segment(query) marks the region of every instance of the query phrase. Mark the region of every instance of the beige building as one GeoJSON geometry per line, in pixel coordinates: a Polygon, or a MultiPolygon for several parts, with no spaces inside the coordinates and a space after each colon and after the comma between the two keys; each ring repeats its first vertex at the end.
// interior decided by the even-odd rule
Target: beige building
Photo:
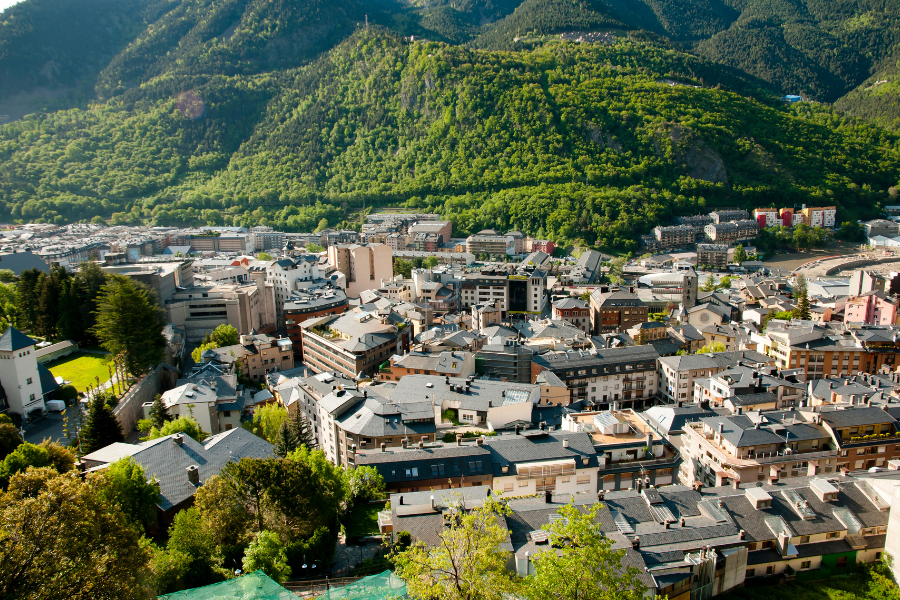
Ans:
{"type": "Polygon", "coordinates": [[[229,324],[235,327],[240,334],[250,334],[252,329],[259,331],[263,325],[260,310],[260,293],[257,285],[222,284],[210,286],[198,286],[176,291],[171,302],[167,307],[168,313],[168,322],[177,327],[184,327],[188,342],[198,342],[220,325],[229,324]]]}
{"type": "Polygon", "coordinates": [[[362,291],[380,288],[383,280],[390,280],[393,276],[392,251],[389,246],[382,244],[370,244],[366,245],[350,244],[328,246],[328,262],[338,271],[346,276],[346,293],[348,297],[358,298],[362,291]]]}

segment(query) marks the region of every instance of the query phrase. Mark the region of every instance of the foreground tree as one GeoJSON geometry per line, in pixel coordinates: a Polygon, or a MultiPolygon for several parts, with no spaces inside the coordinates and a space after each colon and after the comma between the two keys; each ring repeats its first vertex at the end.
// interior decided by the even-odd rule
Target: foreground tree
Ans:
{"type": "Polygon", "coordinates": [[[458,497],[459,505],[451,518],[450,526],[442,529],[438,536],[440,541],[431,548],[420,542],[394,555],[393,560],[397,568],[397,574],[407,582],[407,592],[411,598],[423,600],[438,598],[445,600],[501,600],[514,592],[518,586],[514,575],[506,569],[506,553],[499,545],[507,541],[509,533],[501,524],[498,515],[508,514],[510,510],[490,498],[481,506],[468,511],[458,497]]]}
{"type": "Polygon", "coordinates": [[[148,415],[152,426],[161,429],[167,422],[172,420],[172,416],[169,414],[168,410],[162,400],[161,394],[157,394],[148,415]]]}
{"type": "Polygon", "coordinates": [[[135,462],[130,456],[113,463],[106,469],[96,475],[98,490],[101,498],[110,505],[118,506],[128,523],[140,534],[154,532],[156,528],[156,506],[160,498],[159,488],[152,482],[148,481],[143,467],[135,462]]]}
{"type": "Polygon", "coordinates": [[[116,356],[124,351],[128,372],[135,374],[141,374],[149,367],[162,360],[166,343],[162,330],[166,322],[164,314],[161,308],[144,288],[135,284],[132,279],[124,276],[111,276],[106,284],[102,287],[97,301],[96,322],[91,331],[98,339],[103,347],[116,356]]]}
{"type": "Polygon", "coordinates": [[[811,320],[811,309],[808,294],[807,279],[802,275],[798,275],[796,281],[795,289],[793,291],[793,299],[797,302],[797,307],[793,312],[793,316],[799,319],[806,320],[811,320]]]}
{"type": "Polygon", "coordinates": [[[255,409],[251,428],[252,432],[273,444],[277,438],[278,433],[282,425],[287,419],[287,410],[279,404],[275,403],[269,403],[255,409]]]}
{"type": "Polygon", "coordinates": [[[239,332],[235,327],[229,324],[221,324],[215,328],[210,336],[211,340],[217,343],[219,347],[231,346],[239,343],[239,332]]]}
{"type": "Polygon", "coordinates": [[[90,480],[82,482],[74,472],[60,475],[50,468],[44,468],[13,475],[8,491],[0,497],[0,539],[5,540],[0,550],[0,597],[50,600],[63,599],[88,600],[125,600],[152,597],[141,581],[149,556],[117,507],[108,506],[99,497],[95,484],[90,480]]]}
{"type": "Polygon", "coordinates": [[[276,455],[283,458],[287,456],[297,449],[302,446],[312,449],[316,447],[311,424],[301,409],[297,409],[294,414],[283,420],[273,441],[276,455]]]}
{"type": "Polygon", "coordinates": [[[261,569],[267,575],[277,582],[282,583],[290,577],[292,570],[288,564],[284,547],[279,537],[276,533],[268,531],[260,531],[248,548],[243,559],[243,569],[246,574],[261,569]]]}
{"type": "Polygon", "coordinates": [[[151,427],[147,440],[155,439],[179,433],[186,435],[199,442],[207,438],[210,434],[204,431],[194,418],[190,416],[181,416],[179,418],[165,422],[161,428],[151,427]]]}
{"type": "Polygon", "coordinates": [[[535,600],[642,600],[646,586],[638,579],[639,571],[633,568],[627,568],[621,563],[625,550],[612,551],[612,541],[602,534],[598,514],[602,505],[596,504],[584,512],[570,503],[557,511],[563,518],[546,524],[541,528],[550,535],[548,551],[536,553],[533,559],[536,572],[525,579],[525,595],[535,600]]]}

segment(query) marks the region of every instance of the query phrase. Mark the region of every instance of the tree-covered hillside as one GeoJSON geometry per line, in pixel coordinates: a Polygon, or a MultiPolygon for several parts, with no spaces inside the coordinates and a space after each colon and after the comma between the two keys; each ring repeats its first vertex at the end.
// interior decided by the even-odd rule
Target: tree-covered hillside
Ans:
{"type": "Polygon", "coordinates": [[[118,101],[28,119],[0,128],[0,210],[17,218],[63,221],[104,216],[119,222],[269,224],[289,230],[310,230],[324,220],[335,225],[360,206],[405,202],[411,208],[436,210],[453,219],[457,235],[488,227],[509,227],[562,242],[580,239],[607,249],[635,249],[637,236],[674,214],[716,205],[838,204],[842,218],[873,215],[900,173],[898,136],[844,119],[825,107],[810,105],[787,107],[751,99],[757,83],[660,44],[625,41],[613,46],[552,43],[527,52],[491,53],[431,42],[413,44],[374,29],[358,33],[310,65],[276,74],[209,77],[191,92],[157,100],[156,81],[130,91],[134,100],[126,105],[118,101]],[[136,97],[145,87],[154,91],[146,98],[136,97]],[[658,83],[665,78],[692,85],[658,83]]]}

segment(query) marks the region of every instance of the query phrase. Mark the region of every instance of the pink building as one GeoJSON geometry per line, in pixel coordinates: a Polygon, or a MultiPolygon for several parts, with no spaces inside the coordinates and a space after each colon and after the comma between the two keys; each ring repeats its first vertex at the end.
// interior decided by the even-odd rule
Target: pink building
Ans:
{"type": "Polygon", "coordinates": [[[553,241],[547,240],[533,240],[531,244],[531,251],[534,252],[541,251],[546,253],[552,256],[556,246],[553,241]]]}
{"type": "Polygon", "coordinates": [[[850,299],[846,302],[844,323],[862,323],[870,325],[892,325],[897,323],[898,299],[881,291],[874,291],[850,299]]]}

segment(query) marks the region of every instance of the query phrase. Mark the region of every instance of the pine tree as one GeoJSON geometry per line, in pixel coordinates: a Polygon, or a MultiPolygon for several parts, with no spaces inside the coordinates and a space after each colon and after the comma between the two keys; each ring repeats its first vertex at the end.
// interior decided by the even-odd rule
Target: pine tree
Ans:
{"type": "Polygon", "coordinates": [[[100,340],[102,346],[114,354],[125,353],[128,372],[134,374],[142,373],[149,367],[163,359],[166,342],[161,332],[166,322],[163,311],[147,292],[130,278],[123,276],[111,276],[103,287],[97,300],[96,323],[91,332],[100,340]]]}
{"type": "Polygon", "coordinates": [[[291,418],[291,425],[296,443],[296,447],[305,446],[309,449],[313,449],[317,446],[311,424],[303,412],[298,408],[291,418]]]}
{"type": "Polygon", "coordinates": [[[90,405],[83,429],[80,433],[82,454],[87,454],[117,442],[124,442],[125,438],[120,424],[108,405],[106,394],[102,393],[95,393],[90,405]]]}
{"type": "Polygon", "coordinates": [[[276,456],[281,458],[285,458],[297,448],[297,442],[290,420],[285,420],[282,423],[273,442],[276,456]]]}
{"type": "Polygon", "coordinates": [[[167,421],[173,420],[162,400],[160,394],[156,394],[153,405],[149,412],[149,419],[154,427],[161,429],[167,421]]]}
{"type": "Polygon", "coordinates": [[[803,275],[798,275],[796,284],[793,295],[794,299],[797,301],[797,307],[794,312],[794,317],[804,320],[811,320],[811,311],[808,296],[807,284],[806,279],[803,275]]]}

